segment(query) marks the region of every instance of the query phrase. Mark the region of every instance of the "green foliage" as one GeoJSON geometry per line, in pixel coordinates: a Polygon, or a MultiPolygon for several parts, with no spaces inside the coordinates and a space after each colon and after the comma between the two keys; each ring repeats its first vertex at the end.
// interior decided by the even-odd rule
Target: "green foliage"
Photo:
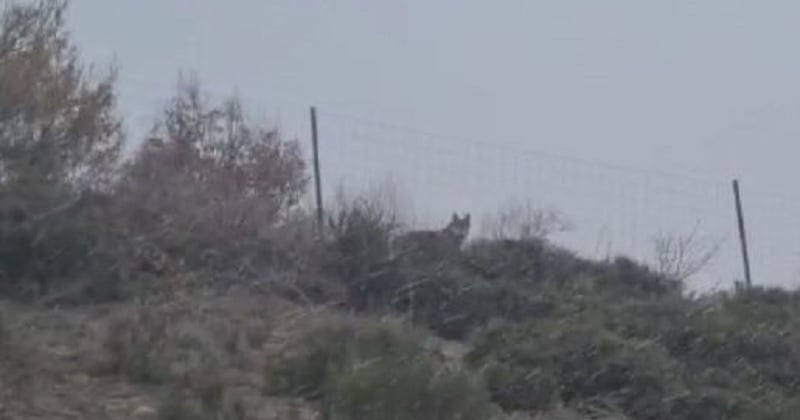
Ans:
{"type": "MultiPolygon", "coordinates": [[[[73,289],[91,300],[107,300],[123,298],[125,286],[133,286],[134,278],[121,278],[126,258],[133,262],[134,253],[124,236],[111,224],[102,221],[111,220],[109,208],[105,206],[103,195],[86,193],[70,199],[55,212],[48,213],[41,217],[25,216],[21,219],[10,217],[0,217],[0,293],[19,299],[30,299],[39,298],[66,289],[73,289]],[[122,285],[123,280],[130,280],[129,285],[122,285]]],[[[0,200],[10,196],[0,191],[0,200]]]]}
{"type": "Polygon", "coordinates": [[[467,356],[468,365],[482,372],[494,400],[506,409],[542,410],[563,403],[578,405],[599,401],[610,404],[629,417],[639,419],[691,419],[724,418],[737,419],[790,418],[798,390],[800,352],[796,334],[797,319],[786,314],[795,312],[794,292],[754,290],[742,295],[717,297],[708,302],[675,297],[611,300],[602,294],[588,299],[584,305],[574,306],[571,314],[563,312],[525,322],[502,322],[486,328],[476,336],[473,349],[467,356]],[[761,313],[760,305],[775,305],[761,313]]]}
{"type": "Polygon", "coordinates": [[[174,392],[167,395],[162,402],[157,411],[158,419],[163,420],[244,420],[248,418],[243,405],[241,401],[237,400],[230,402],[225,400],[224,389],[219,389],[217,395],[197,398],[191,398],[174,392]]]}
{"type": "Polygon", "coordinates": [[[121,124],[115,112],[114,72],[96,82],[90,79],[68,34],[64,18],[67,3],[62,0],[15,2],[4,8],[0,17],[0,184],[12,186],[22,194],[30,190],[42,192],[44,186],[98,186],[108,181],[116,163],[122,139],[121,124]]]}
{"type": "Polygon", "coordinates": [[[399,326],[384,323],[363,321],[339,322],[334,321],[312,326],[293,342],[288,343],[279,357],[272,361],[266,370],[266,376],[269,392],[294,395],[312,399],[320,397],[329,378],[346,369],[361,362],[378,358],[389,358],[395,360],[411,360],[423,351],[419,340],[409,332],[403,331],[399,326]]]}
{"type": "MultiPolygon", "coordinates": [[[[217,281],[289,276],[294,283],[275,286],[280,290],[294,289],[314,303],[343,296],[343,307],[364,312],[397,312],[446,339],[473,341],[466,362],[472,372],[442,365],[423,348],[424,336],[393,324],[352,320],[327,322],[309,329],[268,363],[265,373],[268,392],[317,400],[328,419],[482,419],[494,415],[489,399],[507,410],[546,411],[564,404],[585,411],[599,403],[637,420],[795,419],[800,383],[800,292],[761,288],[698,298],[684,296],[683,283],[624,257],[603,261],[586,260],[545,240],[547,233],[564,228],[560,220],[528,206],[500,216],[493,227],[495,239],[477,241],[447,258],[428,252],[418,259],[394,256],[390,241],[398,225],[397,209],[366,197],[342,202],[328,218],[322,242],[312,240],[308,221],[291,222],[308,182],[298,142],[284,139],[279,132],[250,123],[236,98],[212,106],[203,102],[198,84],[181,85],[146,143],[126,166],[117,167],[123,132],[115,110],[114,74],[90,81],[64,28],[65,1],[36,1],[6,7],[0,17],[0,294],[13,298],[50,301],[121,299],[142,293],[142,286],[194,269],[217,281]]],[[[213,380],[230,355],[195,325],[179,327],[168,314],[142,313],[115,324],[104,341],[110,370],[140,382],[161,383],[190,376],[199,396],[169,400],[159,413],[164,418],[242,418],[238,408],[225,406],[225,388],[213,380]]],[[[0,353],[8,357],[18,347],[0,319],[0,353]]],[[[4,357],[2,380],[8,382],[17,358],[4,357]]],[[[663,251],[676,251],[667,241],[663,251]]]]}
{"type": "MultiPolygon", "coordinates": [[[[413,315],[414,321],[430,328],[443,337],[451,339],[464,339],[491,320],[521,321],[569,314],[596,306],[608,311],[615,307],[607,303],[624,306],[632,302],[673,301],[683,304],[680,285],[628,260],[620,258],[612,262],[596,262],[582,259],[541,239],[480,241],[467,248],[462,255],[438,260],[389,259],[368,265],[367,274],[352,277],[358,279],[357,287],[351,287],[351,305],[358,309],[383,310],[387,308],[413,315]]],[[[631,326],[640,330],[649,330],[649,325],[631,326]]],[[[668,324],[669,312],[662,321],[668,324]]],[[[612,313],[599,314],[611,317],[612,313]]]]}
{"type": "MultiPolygon", "coordinates": [[[[397,219],[392,209],[385,207],[382,203],[364,196],[355,199],[348,203],[341,192],[337,209],[334,213],[329,215],[325,233],[327,238],[325,248],[318,262],[322,271],[344,286],[347,291],[349,305],[361,309],[366,309],[374,299],[369,288],[370,279],[380,273],[386,266],[390,251],[389,247],[391,235],[398,225],[397,219]]],[[[388,302],[380,302],[381,307],[388,302]]]]}
{"type": "Polygon", "coordinates": [[[76,205],[85,191],[108,188],[117,168],[119,150],[123,139],[120,121],[115,112],[114,73],[97,81],[90,78],[69,38],[64,19],[66,1],[37,1],[11,4],[4,8],[0,17],[0,290],[8,295],[29,297],[47,292],[56,284],[77,277],[95,267],[91,257],[101,235],[90,214],[75,212],[76,205]]]}
{"type": "Polygon", "coordinates": [[[661,348],[650,343],[626,340],[593,324],[590,320],[574,320],[533,322],[526,324],[508,325],[489,329],[478,337],[475,347],[467,359],[473,367],[485,366],[486,380],[495,400],[506,409],[523,410],[544,410],[559,402],[576,403],[598,399],[612,401],[634,418],[664,418],[669,409],[660,403],[681,394],[683,388],[680,381],[681,369],[661,348]]]}
{"type": "Polygon", "coordinates": [[[310,329],[295,342],[288,345],[283,354],[272,362],[266,373],[268,392],[322,400],[324,418],[335,419],[447,419],[451,418],[480,419],[489,418],[494,412],[483,389],[467,372],[439,365],[421,346],[421,337],[396,325],[358,321],[341,323],[326,323],[310,329]]]}
{"type": "Polygon", "coordinates": [[[198,84],[181,85],[154,131],[160,141],[146,142],[130,162],[120,168],[118,157],[122,142],[121,125],[115,113],[114,75],[94,83],[87,76],[65,30],[64,16],[66,1],[41,1],[8,6],[0,17],[0,292],[15,298],[55,301],[95,301],[127,298],[140,293],[155,280],[182,270],[201,270],[220,279],[248,280],[278,266],[285,270],[287,253],[277,232],[298,203],[306,187],[305,165],[297,142],[283,139],[279,132],[250,123],[236,98],[211,107],[201,101],[198,84]]]}
{"type": "Polygon", "coordinates": [[[247,117],[238,99],[233,97],[222,103],[208,104],[201,99],[202,90],[198,82],[181,83],[154,132],[154,137],[143,146],[132,161],[124,167],[120,180],[116,185],[116,200],[125,211],[122,216],[138,236],[146,238],[155,247],[191,268],[214,273],[220,278],[258,277],[260,272],[285,264],[285,254],[276,233],[297,207],[307,185],[304,161],[297,141],[284,138],[280,132],[252,123],[247,117]]]}
{"type": "Polygon", "coordinates": [[[324,413],[326,418],[337,420],[361,419],[366,420],[391,419],[403,420],[426,419],[487,419],[493,413],[486,394],[470,375],[461,371],[444,369],[427,360],[404,361],[381,358],[364,367],[354,366],[344,372],[340,372],[330,386],[324,413]]]}

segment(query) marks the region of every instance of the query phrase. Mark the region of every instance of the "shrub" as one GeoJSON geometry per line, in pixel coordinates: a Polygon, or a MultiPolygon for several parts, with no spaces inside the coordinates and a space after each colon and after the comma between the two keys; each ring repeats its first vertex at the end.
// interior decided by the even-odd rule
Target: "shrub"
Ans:
{"type": "Polygon", "coordinates": [[[692,318],[700,309],[695,303],[680,296],[673,296],[662,298],[634,298],[619,300],[597,299],[588,310],[595,319],[602,321],[604,327],[626,338],[645,340],[664,340],[689,324],[692,318]]]}
{"type": "Polygon", "coordinates": [[[241,400],[230,398],[225,392],[225,388],[214,389],[213,395],[206,395],[199,398],[193,398],[173,392],[167,395],[158,409],[157,413],[159,420],[244,420],[248,418],[243,404],[241,400]]]}
{"type": "Polygon", "coordinates": [[[415,333],[398,326],[380,322],[351,321],[347,322],[325,323],[313,327],[299,337],[297,341],[289,344],[267,369],[266,376],[269,393],[288,394],[322,401],[324,418],[335,419],[446,419],[453,418],[476,419],[489,418],[493,413],[488,397],[480,385],[466,372],[446,369],[438,365],[420,344],[421,340],[415,333]]]}
{"type": "Polygon", "coordinates": [[[754,292],[749,295],[725,296],[699,301],[670,296],[647,299],[610,300],[598,295],[580,309],[571,313],[559,312],[550,317],[522,323],[504,323],[488,328],[477,335],[475,345],[467,360],[470,366],[482,371],[494,400],[506,409],[543,409],[558,403],[579,404],[598,400],[609,401],[631,418],[658,419],[685,419],[726,418],[736,419],[791,418],[798,386],[800,354],[795,330],[797,321],[792,314],[795,303],[792,292],[754,292]],[[762,312],[758,310],[759,305],[775,305],[762,312]]]}
{"type": "Polygon", "coordinates": [[[683,291],[683,285],[681,281],[653,271],[648,267],[625,257],[617,257],[610,263],[597,263],[588,271],[596,276],[599,288],[607,293],[617,296],[634,296],[648,298],[672,296],[680,296],[683,291]]]}
{"type": "Polygon", "coordinates": [[[414,322],[427,327],[443,338],[464,340],[474,331],[493,319],[519,321],[552,314],[555,310],[555,303],[545,297],[545,293],[532,291],[507,283],[486,281],[470,272],[456,261],[444,261],[439,263],[417,266],[393,265],[371,278],[365,289],[375,301],[383,302],[384,306],[403,313],[410,313],[414,322]]]}
{"type": "Polygon", "coordinates": [[[108,354],[107,366],[102,367],[112,373],[123,374],[134,382],[157,383],[163,383],[169,379],[169,362],[164,346],[169,337],[167,329],[167,317],[154,311],[141,311],[130,316],[120,317],[110,323],[103,345],[108,354]]]}
{"type": "MultiPolygon", "coordinates": [[[[395,210],[374,194],[363,194],[349,200],[340,190],[337,203],[338,209],[329,215],[325,233],[325,248],[320,260],[321,271],[342,285],[347,291],[348,305],[357,309],[364,310],[373,303],[374,297],[370,295],[375,291],[369,287],[369,282],[389,266],[390,246],[390,239],[399,224],[395,210]]],[[[388,302],[380,302],[381,307],[388,302]]]]}
{"type": "Polygon", "coordinates": [[[359,419],[369,420],[388,419],[407,420],[418,419],[488,419],[494,412],[488,402],[488,396],[468,373],[456,370],[443,369],[426,360],[405,361],[401,360],[379,359],[363,367],[354,365],[346,371],[340,372],[330,386],[324,409],[324,417],[332,420],[359,419]]]}
{"type": "Polygon", "coordinates": [[[323,394],[326,383],[330,377],[352,365],[368,360],[385,357],[397,360],[410,360],[423,352],[420,342],[411,332],[404,331],[400,326],[384,322],[377,322],[353,320],[338,320],[329,322],[312,323],[305,332],[286,345],[278,356],[267,365],[266,376],[267,390],[271,393],[288,394],[313,399],[319,398],[323,394]]]}
{"type": "MultiPolygon", "coordinates": [[[[0,292],[18,299],[38,299],[47,297],[47,301],[68,295],[73,299],[82,294],[93,300],[108,300],[126,297],[125,287],[133,287],[140,273],[126,265],[131,261],[136,261],[134,249],[130,247],[128,238],[117,229],[107,195],[99,193],[84,193],[69,200],[68,205],[41,217],[30,217],[20,221],[7,218],[0,218],[0,292]]],[[[0,191],[0,199],[7,198],[0,191]]]]}
{"type": "Polygon", "coordinates": [[[186,302],[173,302],[163,305],[150,304],[146,307],[138,306],[117,314],[106,321],[96,340],[100,345],[99,354],[92,358],[99,373],[122,374],[134,382],[155,383],[177,383],[194,390],[211,389],[228,374],[237,374],[240,367],[248,364],[253,351],[262,344],[270,327],[268,321],[263,319],[264,308],[260,307],[251,307],[246,299],[238,296],[235,302],[227,302],[223,297],[216,297],[214,302],[203,302],[197,299],[186,302]]]}
{"type": "Polygon", "coordinates": [[[467,357],[468,363],[475,368],[482,368],[493,399],[506,410],[546,410],[562,402],[572,404],[597,400],[614,401],[623,412],[633,418],[652,419],[666,418],[671,407],[663,402],[682,394],[685,388],[681,380],[681,368],[656,344],[625,340],[588,320],[574,319],[560,321],[541,321],[492,327],[477,337],[475,347],[467,357]]]}
{"type": "Polygon", "coordinates": [[[113,174],[123,138],[120,120],[115,114],[114,72],[97,81],[91,80],[91,74],[79,60],[78,52],[70,38],[65,20],[67,2],[62,0],[51,1],[12,2],[0,12],[0,186],[13,188],[27,204],[37,204],[33,214],[45,211],[60,199],[49,195],[54,192],[62,193],[76,188],[104,186],[113,174]]]}
{"type": "Polygon", "coordinates": [[[556,246],[541,238],[528,238],[517,240],[505,239],[476,241],[466,249],[466,253],[470,267],[488,279],[513,279],[520,282],[526,282],[532,285],[540,285],[547,282],[554,282],[563,281],[579,270],[579,259],[571,253],[556,246]]]}
{"type": "Polygon", "coordinates": [[[138,236],[145,237],[163,252],[182,261],[189,267],[212,272],[221,277],[257,277],[260,270],[271,268],[278,264],[276,244],[281,238],[273,237],[274,230],[286,220],[298,204],[307,184],[305,166],[297,141],[284,139],[279,132],[249,123],[236,97],[220,105],[210,106],[201,100],[201,89],[197,83],[183,84],[164,112],[163,121],[155,130],[156,137],[144,145],[136,156],[125,168],[116,195],[125,211],[123,215],[138,236]]]}
{"type": "Polygon", "coordinates": [[[461,256],[439,260],[405,260],[391,259],[369,265],[366,275],[356,276],[358,288],[350,287],[350,304],[359,309],[383,310],[390,309],[411,315],[414,322],[427,326],[443,337],[450,339],[464,339],[491,320],[522,321],[546,317],[569,316],[575,313],[594,309],[596,315],[608,320],[609,327],[621,334],[646,336],[650,325],[642,318],[628,318],[640,305],[639,315],[669,326],[673,324],[671,317],[680,314],[682,299],[679,285],[628,260],[620,259],[610,263],[584,260],[541,239],[531,238],[522,240],[486,240],[473,243],[461,256]],[[657,314],[656,306],[662,306],[662,315],[657,314]]]}
{"type": "Polygon", "coordinates": [[[16,297],[35,297],[65,283],[71,283],[86,266],[92,266],[91,253],[96,247],[96,239],[102,234],[86,215],[75,216],[74,205],[84,191],[107,190],[114,177],[123,138],[120,120],[116,115],[114,72],[99,80],[92,80],[82,63],[66,29],[65,16],[67,2],[59,0],[9,3],[0,13],[0,204],[0,293],[16,297]]]}
{"type": "Polygon", "coordinates": [[[619,257],[611,261],[595,261],[581,258],[569,251],[540,238],[529,238],[518,240],[503,239],[477,241],[467,248],[463,260],[465,267],[485,279],[512,285],[516,288],[528,290],[540,290],[544,288],[560,288],[564,297],[577,290],[616,299],[639,298],[659,298],[669,296],[681,296],[682,290],[681,282],[652,271],[647,267],[624,257],[619,257]]]}
{"type": "Polygon", "coordinates": [[[742,297],[724,301],[721,306],[693,313],[681,328],[676,328],[673,333],[665,336],[663,341],[673,356],[697,372],[714,371],[727,371],[723,378],[715,378],[715,385],[736,389],[746,389],[757,386],[792,393],[800,389],[800,347],[796,330],[798,321],[788,322],[780,310],[781,303],[762,314],[753,313],[751,318],[746,317],[752,297],[742,297]],[[774,313],[774,321],[770,321],[764,315],[774,313]]]}

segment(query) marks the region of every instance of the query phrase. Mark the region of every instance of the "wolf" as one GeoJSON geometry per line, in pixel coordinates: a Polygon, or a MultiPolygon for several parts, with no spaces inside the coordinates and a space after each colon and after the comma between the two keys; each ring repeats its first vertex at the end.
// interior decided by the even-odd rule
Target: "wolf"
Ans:
{"type": "Polygon", "coordinates": [[[411,231],[397,237],[392,243],[392,254],[396,257],[406,256],[411,254],[416,255],[432,257],[447,257],[460,250],[465,240],[469,233],[471,222],[470,214],[466,213],[464,217],[459,217],[457,213],[453,213],[450,223],[444,228],[440,230],[425,230],[411,231]]]}

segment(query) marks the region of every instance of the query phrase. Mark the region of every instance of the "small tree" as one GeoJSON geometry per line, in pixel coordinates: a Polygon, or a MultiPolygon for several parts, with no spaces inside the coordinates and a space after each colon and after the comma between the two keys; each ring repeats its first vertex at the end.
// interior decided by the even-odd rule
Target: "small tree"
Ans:
{"type": "Polygon", "coordinates": [[[65,29],[64,14],[67,3],[61,0],[47,1],[42,0],[31,4],[8,5],[0,17],[0,185],[27,196],[39,194],[49,187],[68,186],[94,186],[108,180],[116,163],[122,139],[121,124],[114,111],[114,72],[94,83],[90,79],[90,73],[84,69],[65,29]]]}
{"type": "Polygon", "coordinates": [[[80,193],[109,186],[114,177],[119,151],[123,138],[120,121],[115,112],[114,71],[96,81],[80,62],[65,27],[64,14],[68,2],[61,0],[42,0],[7,4],[0,14],[0,293],[38,295],[48,292],[59,279],[74,281],[76,276],[96,261],[90,256],[99,238],[102,225],[86,212],[79,211],[85,203],[80,193]]]}
{"type": "Polygon", "coordinates": [[[214,258],[218,262],[264,248],[261,243],[257,248],[252,246],[287,216],[298,203],[306,187],[305,165],[297,142],[284,140],[278,131],[254,125],[246,120],[241,104],[235,97],[215,106],[210,106],[203,100],[199,83],[180,80],[178,91],[164,111],[162,120],[153,128],[153,138],[145,143],[135,158],[125,168],[119,194],[134,219],[132,226],[170,252],[176,252],[191,260],[214,258]]]}

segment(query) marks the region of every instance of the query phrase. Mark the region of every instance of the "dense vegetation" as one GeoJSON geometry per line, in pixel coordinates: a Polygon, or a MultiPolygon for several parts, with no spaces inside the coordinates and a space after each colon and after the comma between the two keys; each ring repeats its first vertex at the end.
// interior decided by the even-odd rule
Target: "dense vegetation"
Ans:
{"type": "MultiPolygon", "coordinates": [[[[57,304],[80,308],[111,302],[171,303],[195,292],[222,297],[231,289],[247,287],[267,288],[272,296],[308,309],[325,308],[326,315],[290,331],[273,352],[261,353],[261,395],[302,398],[329,419],[474,419],[531,416],[569,408],[574,415],[640,419],[791,419],[800,402],[800,293],[760,288],[688,297],[679,276],[652,269],[622,257],[606,261],[588,261],[550,243],[544,234],[477,240],[448,258],[396,258],[390,254],[390,242],[400,226],[392,210],[365,197],[348,200],[329,213],[322,238],[316,238],[311,216],[300,204],[307,187],[306,169],[297,142],[272,129],[252,124],[236,98],[216,105],[203,102],[200,84],[183,81],[147,139],[129,160],[119,154],[126,139],[115,107],[114,72],[97,80],[83,68],[64,28],[64,2],[45,1],[7,7],[0,19],[0,296],[7,301],[43,309],[57,304]],[[455,354],[431,350],[431,341],[465,349],[455,354]]],[[[143,310],[133,316],[115,320],[101,344],[108,356],[93,374],[122,376],[135,383],[171,384],[180,391],[162,404],[162,418],[248,418],[242,405],[230,403],[219,371],[250,366],[246,350],[263,344],[256,332],[230,333],[247,321],[217,325],[203,312],[197,322],[220,343],[214,344],[199,333],[184,333],[176,313],[143,310]],[[190,349],[203,354],[193,364],[213,372],[198,376],[172,371],[172,359],[185,360],[190,349]]],[[[0,316],[0,400],[17,397],[26,369],[21,339],[10,322],[0,316]]],[[[266,336],[267,325],[253,327],[266,336]]]]}

